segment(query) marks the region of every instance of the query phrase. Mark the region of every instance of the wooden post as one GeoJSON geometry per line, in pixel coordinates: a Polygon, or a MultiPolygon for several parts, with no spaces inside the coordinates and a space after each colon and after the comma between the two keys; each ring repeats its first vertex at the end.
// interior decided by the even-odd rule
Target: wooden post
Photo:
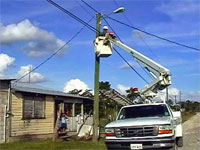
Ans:
{"type": "Polygon", "coordinates": [[[73,103],[72,108],[72,117],[75,117],[75,103],[73,103]]]}
{"type": "Polygon", "coordinates": [[[83,117],[84,113],[84,106],[85,105],[81,104],[81,114],[83,117]]]}
{"type": "MultiPolygon", "coordinates": [[[[95,54],[95,74],[94,91],[94,104],[93,121],[94,125],[93,130],[93,142],[98,142],[99,134],[99,130],[98,132],[99,128],[99,78],[100,62],[100,56],[99,58],[96,52],[95,54]]],[[[96,16],[97,18],[96,29],[97,27],[96,33],[96,37],[98,37],[100,32],[101,19],[101,15],[99,12],[96,16]]]]}
{"type": "Polygon", "coordinates": [[[53,141],[54,141],[58,138],[58,134],[57,129],[58,131],[59,122],[62,111],[62,104],[59,104],[59,110],[57,112],[57,119],[55,124],[54,131],[53,141]]]}

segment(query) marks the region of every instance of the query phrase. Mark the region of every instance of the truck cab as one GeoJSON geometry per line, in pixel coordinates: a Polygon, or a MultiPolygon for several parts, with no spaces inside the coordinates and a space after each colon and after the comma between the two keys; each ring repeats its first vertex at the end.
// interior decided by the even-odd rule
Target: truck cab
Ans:
{"type": "Polygon", "coordinates": [[[163,103],[153,103],[151,104],[143,104],[131,105],[122,107],[117,117],[116,121],[110,123],[105,126],[105,142],[108,149],[129,149],[133,150],[140,149],[164,149],[175,150],[177,146],[183,146],[182,137],[182,132],[181,117],[179,112],[173,112],[167,104],[163,103]]]}

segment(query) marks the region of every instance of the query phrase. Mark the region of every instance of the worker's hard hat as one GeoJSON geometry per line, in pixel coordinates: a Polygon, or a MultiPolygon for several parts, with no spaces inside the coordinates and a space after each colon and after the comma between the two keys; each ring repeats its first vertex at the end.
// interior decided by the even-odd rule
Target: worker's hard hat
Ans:
{"type": "Polygon", "coordinates": [[[104,30],[108,30],[108,26],[104,26],[103,28],[104,30]]]}

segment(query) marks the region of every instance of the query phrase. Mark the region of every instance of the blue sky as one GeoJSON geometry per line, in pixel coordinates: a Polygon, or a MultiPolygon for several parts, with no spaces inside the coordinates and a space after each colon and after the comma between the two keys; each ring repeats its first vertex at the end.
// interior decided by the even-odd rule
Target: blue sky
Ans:
{"type": "MultiPolygon", "coordinates": [[[[30,67],[34,68],[72,37],[83,25],[65,14],[44,0],[0,0],[0,76],[18,78],[27,72],[30,67]]],[[[103,0],[85,0],[90,5],[103,14],[108,14],[120,6],[126,7],[124,14],[112,14],[111,17],[144,30],[151,33],[200,49],[200,0],[103,0]],[[131,22],[128,21],[125,17],[126,16],[131,22]]],[[[119,24],[111,20],[107,19],[124,43],[136,49],[140,52],[166,67],[171,71],[173,84],[169,87],[172,95],[178,94],[179,90],[182,91],[184,99],[200,100],[200,52],[166,42],[137,31],[119,24]]],[[[31,81],[47,87],[66,91],[72,88],[88,88],[93,89],[94,77],[94,52],[93,41],[96,34],[85,28],[67,47],[49,61],[32,73],[31,77],[31,81]]],[[[125,88],[132,87],[137,87],[141,89],[147,84],[132,71],[116,53],[109,57],[101,59],[100,76],[100,81],[109,81],[112,87],[123,93],[125,88]]],[[[56,2],[85,21],[89,20],[96,14],[83,3],[79,0],[56,0],[56,2]]],[[[146,80],[151,81],[144,71],[140,68],[131,55],[117,48],[120,53],[125,57],[146,80]]],[[[96,23],[94,18],[90,23],[94,28],[96,23]]],[[[102,26],[107,24],[102,20],[102,26]]],[[[27,81],[26,77],[23,81],[27,81]]],[[[163,96],[163,92],[159,95],[163,96]]]]}

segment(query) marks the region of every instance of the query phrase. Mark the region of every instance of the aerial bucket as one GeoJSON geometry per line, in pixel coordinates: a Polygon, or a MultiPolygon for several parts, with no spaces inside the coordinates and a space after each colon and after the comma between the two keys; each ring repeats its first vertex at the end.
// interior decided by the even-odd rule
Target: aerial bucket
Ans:
{"type": "Polygon", "coordinates": [[[94,42],[95,50],[96,54],[97,52],[98,57],[107,57],[111,55],[112,55],[112,46],[111,42],[105,40],[105,36],[100,36],[96,38],[94,42]]]}

